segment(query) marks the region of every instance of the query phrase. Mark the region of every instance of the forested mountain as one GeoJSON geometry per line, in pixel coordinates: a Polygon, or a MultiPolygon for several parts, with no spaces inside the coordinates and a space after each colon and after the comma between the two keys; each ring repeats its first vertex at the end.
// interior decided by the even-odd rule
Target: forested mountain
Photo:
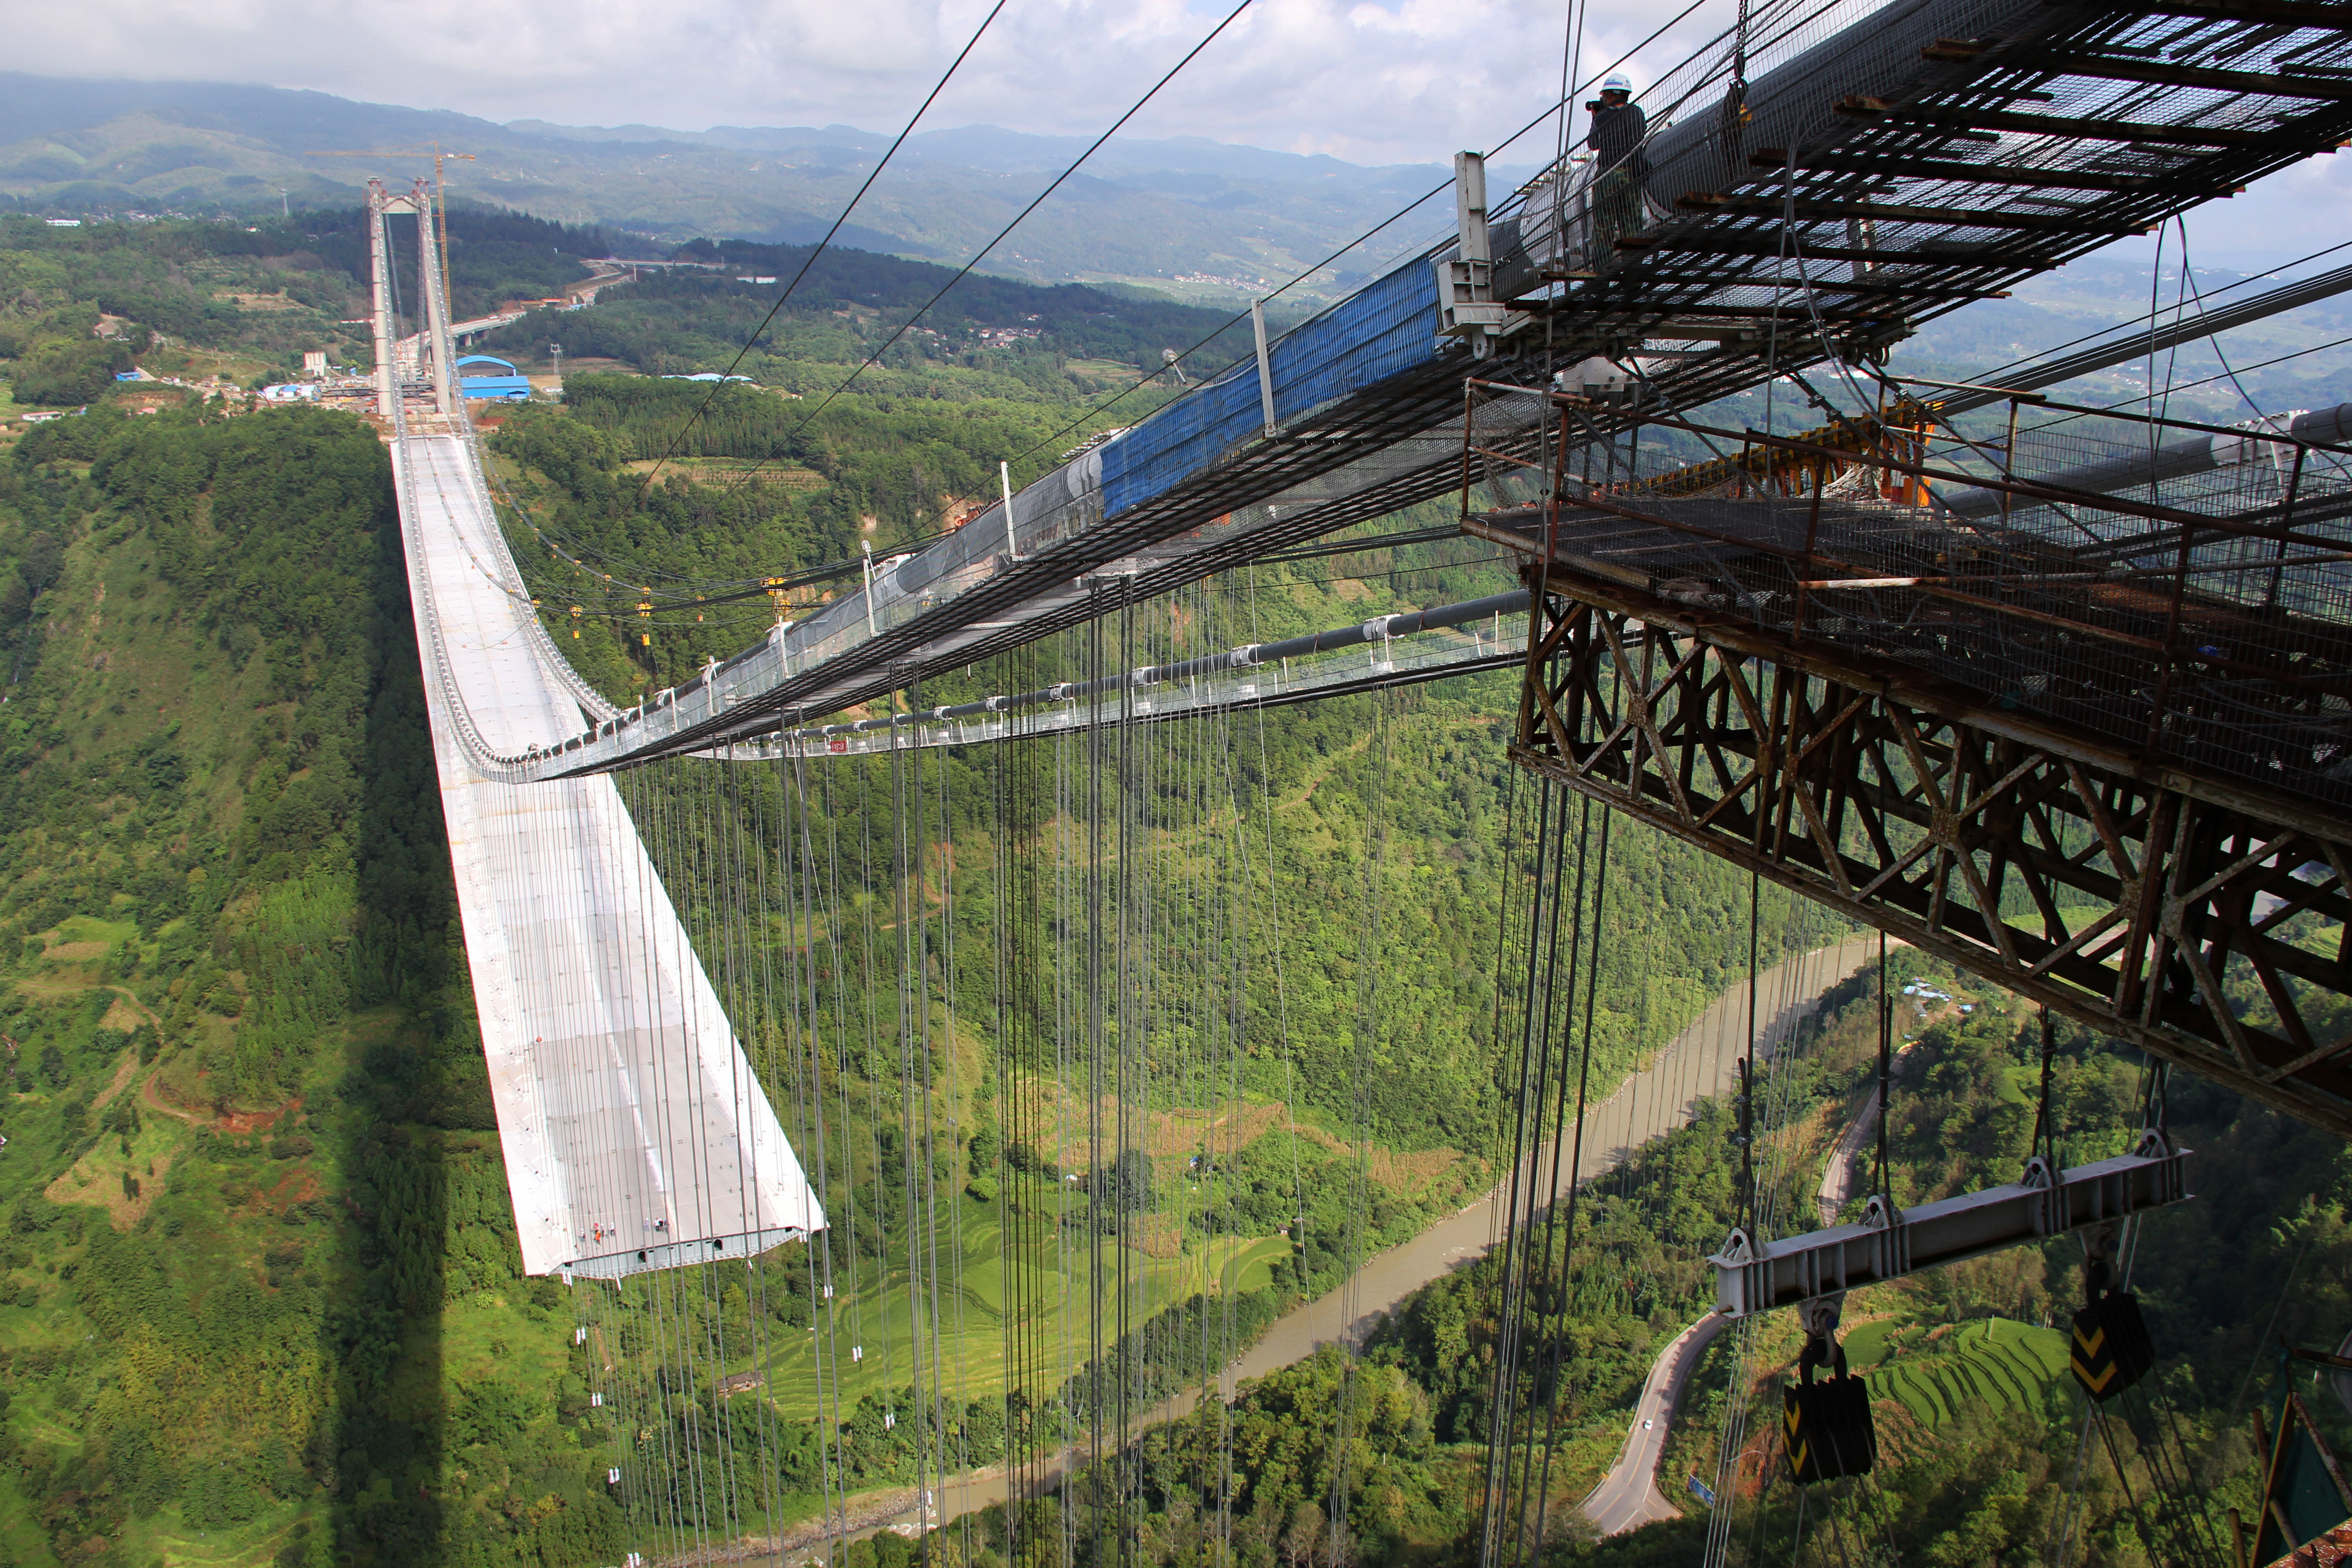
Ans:
{"type": "MultiPolygon", "coordinates": [[[[5,771],[8,1024],[17,1078],[0,1161],[13,1303],[1,1307],[15,1480],[0,1485],[0,1541],[16,1560],[175,1557],[199,1535],[253,1560],[469,1561],[519,1552],[552,1564],[615,1555],[561,1288],[520,1279],[449,896],[383,458],[373,433],[348,416],[295,409],[231,418],[202,406],[136,420],[102,408],[17,441],[5,470],[0,554],[32,613],[9,623],[5,771]]],[[[1381,1189],[1363,1246],[1408,1235],[1476,1183],[1496,1090],[1487,978],[1456,955],[1478,942],[1500,868],[1492,842],[1507,775],[1490,757],[1495,689],[1406,704],[1395,744],[1458,756],[1457,767],[1393,773],[1383,807],[1395,843],[1391,1047],[1418,1059],[1377,1101],[1382,1146],[1435,1152],[1440,1178],[1381,1189]]],[[[1288,1004],[1307,1121],[1347,1131],[1349,1109],[1330,1095],[1354,1029],[1352,984],[1316,954],[1343,942],[1362,893],[1315,845],[1362,837],[1361,706],[1297,712],[1269,731],[1269,794],[1285,802],[1276,854],[1296,945],[1288,1004]]],[[[1737,881],[1684,857],[1633,863],[1628,908],[1674,912],[1612,972],[1612,1049],[1622,1058],[1641,1005],[1669,1021],[1721,982],[1737,881]]],[[[1322,1237],[1294,1271],[1263,1277],[1269,1306],[1343,1269],[1347,1168],[1325,1138],[1307,1146],[1306,1198],[1322,1237]]],[[[1360,614],[1356,584],[1302,581],[1268,591],[1265,611],[1294,624],[1360,614]]],[[[593,442],[566,500],[636,517],[593,442]]],[[[914,463],[920,449],[869,414],[860,463],[914,463]]],[[[781,525],[749,538],[785,566],[824,542],[781,525]]],[[[859,1477],[887,1482],[908,1455],[880,1440],[859,1477]]],[[[972,857],[967,919],[982,919],[985,858],[972,857]]],[[[682,485],[656,492],[689,519],[706,493],[682,485]]],[[[1250,1224],[1269,1237],[1288,1221],[1288,1195],[1250,1224]]],[[[991,1118],[968,1101],[944,1110],[977,1131],[991,1118]]],[[[1429,586],[1449,592],[1465,569],[1435,566],[1429,586]]],[[[971,1155],[975,1193],[1001,1156],[971,1155]]]]}
{"type": "MultiPolygon", "coordinates": [[[[805,367],[856,361],[877,348],[954,278],[950,268],[830,248],[807,271],[782,312],[772,315],[782,279],[801,276],[813,247],[760,247],[730,242],[710,248],[728,261],[728,270],[665,272],[605,292],[593,310],[536,312],[488,336],[484,347],[522,361],[544,358],[553,343],[570,359],[609,358],[652,375],[728,369],[800,394],[829,391],[834,383],[805,367]]],[[[1041,357],[1058,374],[1067,361],[1093,362],[1094,378],[1163,375],[1171,391],[1179,384],[1163,367],[1163,353],[1185,353],[1188,378],[1210,375],[1252,350],[1247,319],[1132,290],[1115,293],[1076,284],[1049,288],[973,275],[956,284],[917,326],[886,352],[885,365],[904,370],[931,360],[1033,374],[1041,357]]]]}
{"type": "MultiPolygon", "coordinates": [[[[355,209],[265,220],[250,226],[217,222],[100,224],[64,230],[20,216],[0,217],[0,405],[72,407],[121,390],[112,377],[137,365],[152,375],[192,381],[222,378],[242,387],[293,376],[308,351],[325,351],[331,363],[366,368],[372,351],[365,310],[368,246],[355,209]]],[[[500,213],[468,213],[454,219],[451,247],[454,303],[462,311],[484,310],[516,296],[542,297],[585,274],[576,257],[603,249],[604,237],[500,213]]],[[[413,220],[395,218],[413,246],[413,220]]]]}
{"type": "MultiPolygon", "coordinates": [[[[234,214],[248,224],[283,209],[350,207],[366,174],[429,173],[431,158],[387,156],[376,163],[312,155],[319,150],[444,146],[473,154],[449,173],[460,200],[518,206],[551,220],[622,228],[668,245],[705,234],[765,243],[806,243],[821,236],[889,142],[889,136],[842,126],[726,128],[691,133],[653,126],[570,127],[351,101],[324,93],[216,83],[69,80],[0,72],[0,202],[47,215],[234,214]]],[[[1111,279],[1164,287],[1188,298],[1234,303],[1307,268],[1444,183],[1442,166],[1360,167],[1336,160],[1204,142],[1115,139],[989,263],[988,270],[1042,283],[1111,279]]],[[[961,264],[1086,147],[1078,138],[1023,135],[983,125],[918,133],[865,201],[842,241],[861,249],[961,264]]],[[[1318,273],[1306,287],[1316,294],[1353,285],[1370,266],[1358,254],[1318,273]]],[[[1432,205],[1422,226],[1451,223],[1443,204],[1432,205]]]]}
{"type": "MultiPolygon", "coordinates": [[[[246,387],[294,375],[306,351],[325,351],[331,363],[367,370],[373,349],[364,320],[368,247],[359,211],[339,208],[242,226],[215,222],[106,224],[61,230],[25,217],[0,218],[0,406],[71,407],[116,391],[115,374],[133,368],[188,381],[217,376],[246,387]]],[[[782,312],[770,315],[781,285],[765,279],[799,275],[814,247],[699,241],[680,253],[725,262],[717,270],[684,269],[606,288],[593,310],[541,310],[488,337],[482,347],[542,368],[553,353],[655,375],[735,369],[793,395],[828,391],[956,277],[952,268],[839,248],[820,255],[782,312]]],[[[1192,352],[1187,375],[1212,374],[1248,349],[1248,332],[1225,310],[1189,306],[1147,291],[1037,285],[978,275],[963,279],[860,383],[867,399],[894,391],[925,398],[985,394],[1061,408],[1083,392],[1157,378],[1118,405],[1128,422],[1164,399],[1179,383],[1162,369],[1163,351],[1192,352]]],[[[509,300],[547,299],[590,275],[582,258],[609,254],[615,237],[504,212],[457,207],[447,219],[453,309],[461,319],[487,314],[509,300]]],[[[415,254],[413,220],[391,219],[402,278],[415,254]]],[[[396,305],[412,317],[417,301],[395,280],[396,305]]]]}
{"type": "MultiPolygon", "coordinates": [[[[1792,1314],[1765,1318],[1751,1360],[1723,1332],[1693,1375],[1659,1469],[1658,1487],[1687,1517],[1599,1542],[1577,1508],[1616,1456],[1652,1359],[1714,1304],[1710,1268],[1739,1179],[1737,1100],[1720,1097],[1591,1190],[1567,1277],[1538,1297],[1519,1394],[1529,1468],[1546,1449],[1547,1562],[1645,1568],[1702,1562],[1711,1519],[1687,1481],[1723,1488],[1718,1458],[1733,1387],[1753,1392],[1731,1488],[1733,1563],[2124,1565],[2191,1561],[2261,1502],[2249,1412],[2278,1408],[2281,1342],[2326,1349],[2352,1310],[2352,1163],[2336,1140],[2191,1079],[2174,1079],[2168,1106],[2172,1134],[2196,1152],[2195,1202],[2142,1221],[2132,1275],[2160,1362],[2147,1395],[2092,1414],[2067,1370],[2067,1319],[2084,1301],[2081,1245],[2071,1239],[1992,1255],[1844,1299],[1843,1346],[1872,1391],[1881,1463],[1873,1477],[1797,1490],[1785,1479],[1780,1396],[1800,1348],[1792,1314]]],[[[1181,1564],[1223,1539],[1240,1561],[1322,1561],[1332,1550],[1364,1563],[1462,1560],[1475,1550],[1504,1322],[1499,1263],[1490,1258],[1423,1290],[1377,1331],[1355,1364],[1332,1349],[1243,1391],[1228,1429],[1205,1414],[1142,1440],[1143,1518],[1093,1506],[1083,1480],[1044,1512],[1082,1540],[1128,1536],[1141,1562],[1181,1564]],[[1342,1426],[1352,1434],[1346,1485],[1334,1489],[1342,1426]]],[[[1908,1205],[2015,1178],[2029,1151],[2041,1068],[2038,1021],[1981,987],[1960,985],[1975,1013],[1939,1008],[1909,1053],[1888,1131],[1897,1200],[1908,1205]]],[[[1788,1125],[1765,1140],[1766,1164],[1803,1226],[1833,1142],[1874,1081],[1878,1000],[1868,973],[1839,987],[1785,1068],[1788,1125]]],[[[2149,1081],[2138,1057],[2062,1023],[2052,1066],[2053,1126],[2069,1166],[2126,1152],[2143,1116],[2149,1081]]],[[[2305,1403],[2340,1447],[2348,1424],[2339,1401],[2304,1379],[2305,1403]]],[[[992,1511],[973,1534],[1001,1545],[1006,1522],[992,1511]]],[[[1898,952],[1897,980],[1935,971],[1898,952]]]]}
{"type": "MultiPolygon", "coordinates": [[[[0,486],[0,549],[15,563],[55,561],[35,614],[7,628],[17,680],[0,710],[10,963],[4,999],[14,1081],[0,1156],[12,1297],[4,1330],[10,1462],[0,1545],[16,1562],[170,1560],[194,1551],[290,1563],[417,1559],[449,1531],[413,1490],[446,1447],[444,1385],[478,1355],[441,1310],[445,1294],[511,1275],[511,1227],[465,986],[383,450],[350,417],[297,410],[235,421],[200,409],[134,421],[102,412],[49,426],[17,444],[0,486]]],[[[520,1342],[525,1365],[561,1367],[553,1288],[513,1281],[514,1299],[480,1325],[520,1342]]],[[[546,1484],[579,1503],[568,1528],[593,1521],[581,1466],[562,1464],[546,1484]]]]}
{"type": "MultiPolygon", "coordinates": [[[[1087,753],[1064,746],[724,769],[689,761],[629,774],[627,795],[780,1107],[806,1073],[844,1112],[799,1146],[825,1159],[840,1296],[814,1292],[805,1247],[607,1287],[522,1279],[455,912],[384,453],[356,417],[179,395],[114,398],[15,437],[0,467],[0,1037],[12,1077],[0,1123],[0,1561],[22,1564],[614,1564],[645,1543],[611,1469],[667,1443],[766,1467],[749,1491],[679,1469],[674,1490],[746,1534],[803,1526],[835,1490],[888,1500],[917,1480],[927,1440],[974,1466],[1084,1424],[1114,1363],[1145,1400],[1179,1389],[1366,1256],[1455,1211],[1496,1178],[1520,1046],[1496,921],[1523,902],[1534,791],[1502,758],[1507,674],[1274,712],[1244,726],[1139,731],[1132,851],[1158,868],[1138,911],[1158,942],[1129,971],[1150,1005],[1132,1112],[1146,1131],[1094,1168],[1082,1055],[1020,1055],[993,963],[1011,951],[1048,979],[1083,973],[1062,893],[997,870],[1075,822],[1087,753]],[[821,1405],[808,1331],[834,1312],[898,1323],[922,1270],[954,1303],[928,1387],[887,1325],[821,1405]],[[1238,913],[1233,989],[1205,1014],[1184,1010],[1208,968],[1181,914],[1238,913]],[[1086,1301],[1097,1259],[1139,1280],[1130,1321],[1088,1337],[1086,1301]],[[659,1359],[666,1333],[721,1344],[732,1392],[690,1384],[659,1359]],[[785,889],[784,821],[827,846],[823,900],[785,889]],[[800,963],[825,988],[787,1027],[756,977],[800,963]],[[1208,1159],[1195,1122],[1214,1065],[1234,1135],[1208,1159]],[[745,857],[721,898],[696,866],[718,844],[745,857]],[[1202,1043],[1207,1015],[1244,1020],[1226,1058],[1202,1043]],[[1024,1363],[1008,1356],[1013,1329],[1054,1342],[1024,1363]]],[[[771,388],[574,375],[564,404],[503,410],[485,439],[509,538],[559,646],[608,694],[625,701],[726,655],[992,493],[1000,459],[1028,479],[1108,416],[1055,355],[945,344],[888,363],[824,412],[771,388]]],[[[2053,1521],[2075,1512],[2079,1562],[2164,1561],[2167,1541],[2138,1507],[2184,1444],[2213,1507],[2247,1503],[2242,1423],[2269,1335],[2339,1336],[2352,1264],[2341,1150],[2221,1093],[2179,1080],[2158,1101],[2199,1156],[2198,1203],[2147,1222],[2139,1274],[2180,1436],[2116,1434],[2113,1462],[2088,1469],[2056,1330],[2082,1290],[2066,1245],[2004,1255],[1853,1300],[1848,1345],[1877,1382],[1889,1466],[1834,1505],[1842,1528],[1935,1563],[2037,1562],[2053,1521]]],[[[1110,1517],[1083,1476],[1039,1510],[1085,1563],[1247,1563],[1448,1562],[1470,1551],[1504,1305],[1483,1264],[1422,1290],[1350,1361],[1328,1352],[1241,1388],[1228,1437],[1196,1422],[1148,1436],[1123,1472],[1142,1504],[1110,1517]],[[1350,1467],[1330,1507],[1342,1419],[1350,1467]]],[[[1735,1193],[1737,1108],[1717,1100],[1589,1193],[1569,1279],[1533,1306],[1547,1345],[1520,1395],[1558,1403],[1554,1556],[1576,1557],[1575,1503],[1610,1460],[1651,1357],[1704,1310],[1735,1193]]],[[[1453,539],[1265,564],[927,688],[926,705],[1494,592],[1508,579],[1483,545],[1453,539]]],[[[1592,954],[1591,1088],[1603,1093],[1748,969],[1749,886],[1728,867],[1618,821],[1592,954]]],[[[2038,1031],[2000,995],[1943,978],[1976,1011],[1915,1004],[1889,1146],[1904,1203],[2011,1178],[2039,1094],[2038,1031]]],[[[208,316],[204,268],[267,270],[286,234],[157,226],[2,251],[29,362],[86,341],[89,289],[129,334],[221,332],[225,353],[260,350],[252,311],[208,316]]],[[[1875,999],[1855,984],[1782,1068],[1766,1164],[1797,1225],[1874,1069],[1875,999]]],[[[2121,1148],[2149,1102],[2137,1059],[2066,1029],[2051,1076],[2070,1163],[2121,1148]]],[[[1663,1475],[1708,1479],[1733,1387],[1769,1412],[1794,1347],[1775,1318],[1743,1368],[1727,1334],[1693,1384],[1663,1475]]],[[[1741,1528],[1788,1540],[1796,1510],[1753,1417],[1741,1528]]],[[[1840,933],[1768,891],[1756,936],[1761,963],[1840,933]]],[[[932,1561],[1003,1568],[1003,1516],[983,1512],[931,1542],[932,1561]]],[[[1591,1548],[1600,1562],[1689,1562],[1697,1517],[1591,1548]]],[[[866,349],[809,322],[777,361],[793,374],[843,374],[866,349]]],[[[908,1544],[887,1533],[847,1562],[901,1568],[908,1544]]],[[[732,297],[677,289],[677,321],[732,297]]],[[[497,244],[589,247],[527,228],[497,244]]],[[[1444,521],[1442,505],[1358,531],[1444,521]]]]}

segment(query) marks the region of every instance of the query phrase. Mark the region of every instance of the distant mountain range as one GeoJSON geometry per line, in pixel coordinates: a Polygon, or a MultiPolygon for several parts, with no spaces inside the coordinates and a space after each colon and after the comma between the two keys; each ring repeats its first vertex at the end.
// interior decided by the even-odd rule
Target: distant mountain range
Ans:
{"type": "MultiPolygon", "coordinates": [[[[359,102],[316,92],[217,83],[81,80],[0,72],[0,201],[47,214],[198,212],[350,205],[371,173],[402,178],[430,166],[429,156],[318,157],[322,151],[412,148],[434,142],[474,158],[450,165],[452,195],[572,223],[599,223],[672,243],[695,236],[803,243],[822,233],[888,143],[889,137],[849,128],[720,128],[695,133],[649,126],[574,127],[359,102]]],[[[1039,281],[1118,279],[1189,299],[1223,301],[1284,281],[1450,179],[1441,165],[1358,166],[1333,159],[1183,138],[1111,141],[987,261],[988,270],[1039,281]]],[[[851,246],[961,264],[1085,147],[1085,141],[976,126],[917,134],[866,200],[842,238],[851,246]]],[[[1451,226],[1451,202],[1442,197],[1318,275],[1315,293],[1338,292],[1451,226]]]]}

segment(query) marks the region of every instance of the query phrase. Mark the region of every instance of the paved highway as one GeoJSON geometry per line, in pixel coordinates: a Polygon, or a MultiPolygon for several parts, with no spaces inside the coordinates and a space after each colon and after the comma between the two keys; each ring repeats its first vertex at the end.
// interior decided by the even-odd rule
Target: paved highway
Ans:
{"type": "MultiPolygon", "coordinates": [[[[1618,1459],[1581,1506],[1603,1534],[1621,1533],[1656,1521],[1680,1517],[1680,1510],[1663,1494],[1655,1479],[1672,1417],[1683,1389],[1707,1346],[1729,1321],[1711,1312],[1681,1332],[1660,1352],[1646,1381],[1618,1459]]],[[[1874,1084],[1861,1109],[1840,1139],[1815,1195],[1822,1225],[1832,1224],[1861,1183],[1860,1152],[1876,1127],[1877,1087],[1874,1084]]],[[[1806,1012],[1828,985],[1853,971],[1855,964],[1843,963],[1806,995],[1806,1012]]],[[[1860,940],[1845,945],[1871,951],[1874,944],[1860,940]]],[[[1899,1052],[1892,1070],[1899,1078],[1902,1065],[1899,1052]]]]}
{"type": "Polygon", "coordinates": [[[1603,1534],[1622,1533],[1653,1521],[1680,1517],[1680,1510],[1659,1491],[1655,1478],[1674,1410],[1689,1378],[1707,1347],[1730,1321],[1711,1312],[1675,1336],[1655,1361],[1639,1399],[1628,1436],[1618,1460],[1581,1507],[1603,1534]]]}

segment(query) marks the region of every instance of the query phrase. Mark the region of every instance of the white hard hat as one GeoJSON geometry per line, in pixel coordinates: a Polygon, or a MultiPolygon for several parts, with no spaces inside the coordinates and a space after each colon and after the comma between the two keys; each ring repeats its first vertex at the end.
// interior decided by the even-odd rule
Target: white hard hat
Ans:
{"type": "Polygon", "coordinates": [[[1612,91],[1622,91],[1631,94],[1633,89],[1630,77],[1621,71],[1612,71],[1603,79],[1601,89],[1603,92],[1612,91]]]}

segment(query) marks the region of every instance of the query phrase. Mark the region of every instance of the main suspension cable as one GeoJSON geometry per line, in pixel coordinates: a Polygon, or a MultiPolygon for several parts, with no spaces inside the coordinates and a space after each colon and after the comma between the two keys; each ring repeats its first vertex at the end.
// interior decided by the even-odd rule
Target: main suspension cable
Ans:
{"type": "Polygon", "coordinates": [[[1055,192],[1093,153],[1156,97],[1160,90],[1255,1],[1242,1],[1069,164],[927,300],[805,416],[792,434],[796,438],[840,395],[976,267],[1022,222],[1055,192]]]}
{"type": "Polygon", "coordinates": [[[848,218],[946,88],[1009,1],[997,1],[908,120],[789,281],[723,373],[638,487],[642,496],[723,389],[734,373],[846,222],[848,218]]]}

